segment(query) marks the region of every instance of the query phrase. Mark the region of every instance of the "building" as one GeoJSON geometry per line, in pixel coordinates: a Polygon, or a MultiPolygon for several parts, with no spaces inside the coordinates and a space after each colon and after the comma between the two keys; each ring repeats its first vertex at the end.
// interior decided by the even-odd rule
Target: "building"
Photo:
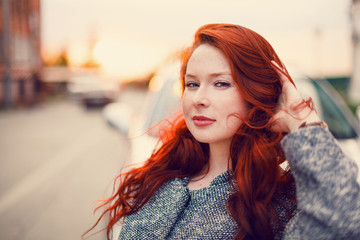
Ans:
{"type": "Polygon", "coordinates": [[[36,100],[41,87],[41,83],[40,79],[42,66],[40,32],[40,0],[0,0],[0,107],[11,107],[19,105],[27,105],[32,104],[36,100]]]}

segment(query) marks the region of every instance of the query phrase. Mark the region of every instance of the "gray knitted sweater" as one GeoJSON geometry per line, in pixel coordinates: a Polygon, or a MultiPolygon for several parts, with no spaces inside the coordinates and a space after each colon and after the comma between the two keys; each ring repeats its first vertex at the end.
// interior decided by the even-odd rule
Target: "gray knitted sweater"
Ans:
{"type": "MultiPolygon", "coordinates": [[[[297,206],[285,197],[276,195],[275,208],[280,218],[280,223],[284,225],[285,231],[274,232],[275,239],[325,239],[360,239],[360,192],[359,185],[356,181],[357,173],[357,168],[353,162],[344,156],[331,134],[322,127],[307,127],[287,135],[281,143],[295,179],[296,184],[297,206]],[[276,206],[276,202],[283,203],[276,206]]],[[[237,230],[237,226],[225,205],[231,191],[228,173],[224,173],[214,178],[209,187],[197,190],[191,190],[187,188],[188,178],[175,178],[164,184],[141,209],[126,218],[118,239],[233,239],[237,230]]]]}

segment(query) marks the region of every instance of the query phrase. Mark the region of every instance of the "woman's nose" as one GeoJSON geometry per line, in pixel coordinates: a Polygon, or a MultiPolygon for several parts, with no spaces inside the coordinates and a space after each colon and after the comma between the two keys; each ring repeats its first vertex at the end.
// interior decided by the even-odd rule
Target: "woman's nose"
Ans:
{"type": "Polygon", "coordinates": [[[195,107],[208,107],[210,104],[210,102],[205,89],[200,87],[196,92],[193,99],[193,103],[195,107]]]}

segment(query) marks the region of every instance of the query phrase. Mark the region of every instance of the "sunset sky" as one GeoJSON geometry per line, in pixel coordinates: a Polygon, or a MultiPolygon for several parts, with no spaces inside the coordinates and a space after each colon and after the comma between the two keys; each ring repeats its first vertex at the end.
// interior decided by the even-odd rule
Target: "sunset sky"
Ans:
{"type": "Polygon", "coordinates": [[[164,60],[171,53],[186,46],[191,42],[193,35],[197,28],[204,24],[219,22],[239,24],[254,30],[266,38],[273,46],[286,65],[291,65],[299,68],[306,73],[313,76],[332,75],[350,75],[352,62],[351,28],[349,15],[350,7],[350,0],[207,0],[81,0],[42,0],[42,42],[44,56],[56,53],[63,49],[67,49],[71,63],[76,66],[82,63],[89,55],[89,47],[93,49],[92,55],[102,66],[106,74],[123,78],[140,76],[150,71],[164,60]]]}

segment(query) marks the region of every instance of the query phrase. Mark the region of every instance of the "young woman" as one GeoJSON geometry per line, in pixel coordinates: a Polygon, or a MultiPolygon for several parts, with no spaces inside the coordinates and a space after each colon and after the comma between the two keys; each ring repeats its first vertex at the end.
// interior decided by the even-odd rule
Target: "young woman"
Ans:
{"type": "Polygon", "coordinates": [[[241,26],[226,24],[210,24],[202,27],[196,32],[193,45],[184,53],[181,72],[181,79],[183,87],[182,106],[183,112],[161,136],[161,145],[142,167],[136,168],[119,176],[120,182],[116,192],[106,203],[107,207],[102,216],[109,213],[110,219],[107,229],[108,238],[115,223],[120,220],[124,223],[118,239],[360,239],[360,203],[359,186],[356,181],[357,171],[355,164],[344,155],[327,129],[326,124],[320,120],[316,112],[311,106],[311,100],[303,100],[282,63],[268,42],[255,32],[241,26]],[[286,159],[291,167],[283,169],[279,166],[286,159]]]}

